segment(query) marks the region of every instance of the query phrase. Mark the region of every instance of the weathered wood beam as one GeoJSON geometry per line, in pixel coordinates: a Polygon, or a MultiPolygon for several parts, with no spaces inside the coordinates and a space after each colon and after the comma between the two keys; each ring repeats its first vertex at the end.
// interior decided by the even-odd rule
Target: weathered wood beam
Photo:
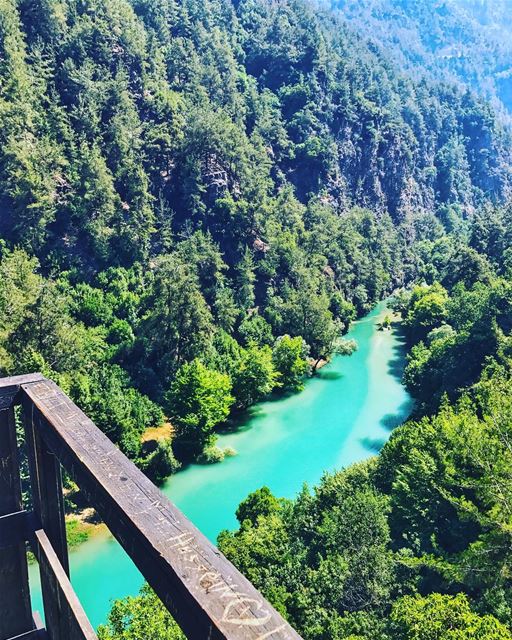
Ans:
{"type": "MultiPolygon", "coordinates": [[[[28,577],[28,571],[25,542],[18,541],[0,549],[0,640],[21,634],[33,629],[28,577]]],[[[11,407],[0,411],[0,516],[22,511],[22,499],[15,424],[14,409],[11,407]]]]}
{"type": "Polygon", "coordinates": [[[16,401],[21,385],[44,380],[44,377],[38,373],[32,374],[9,377],[0,379],[0,410],[8,408],[16,401]]]}
{"type": "Polygon", "coordinates": [[[26,511],[22,510],[8,515],[0,516],[0,549],[12,546],[19,543],[24,543],[30,540],[36,528],[37,528],[33,511],[26,511]]]}
{"type": "Polygon", "coordinates": [[[34,629],[25,633],[12,638],[9,640],[48,640],[48,636],[45,629],[41,619],[38,614],[34,614],[34,629]]]}
{"type": "Polygon", "coordinates": [[[28,632],[14,637],[9,640],[48,640],[47,633],[45,629],[35,629],[28,632]]]}
{"type": "Polygon", "coordinates": [[[47,629],[51,640],[97,640],[97,636],[87,617],[57,556],[49,539],[44,530],[39,529],[35,531],[33,549],[39,564],[42,584],[46,585],[46,589],[43,593],[47,629]]]}
{"type": "Polygon", "coordinates": [[[45,629],[35,629],[28,632],[14,637],[9,640],[48,640],[47,633],[45,629]]]}
{"type": "Polygon", "coordinates": [[[127,459],[78,407],[52,382],[45,381],[23,386],[24,393],[39,413],[38,430],[43,438],[87,496],[111,531],[129,555],[189,638],[217,640],[299,640],[299,636],[251,584],[148,479],[134,464],[127,459]]]}

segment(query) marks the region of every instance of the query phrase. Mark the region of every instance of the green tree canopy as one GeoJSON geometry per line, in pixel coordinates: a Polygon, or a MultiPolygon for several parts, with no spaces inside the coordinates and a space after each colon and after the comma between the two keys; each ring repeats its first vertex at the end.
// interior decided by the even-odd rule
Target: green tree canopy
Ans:
{"type": "Polygon", "coordinates": [[[183,457],[198,456],[206,446],[212,443],[215,427],[226,419],[234,399],[231,393],[232,386],[228,375],[208,369],[200,360],[196,359],[183,365],[179,370],[166,395],[167,410],[175,430],[174,441],[177,453],[183,457]]]}
{"type": "Polygon", "coordinates": [[[509,640],[512,636],[508,628],[492,616],[487,615],[481,616],[471,610],[468,600],[463,594],[452,596],[437,594],[433,594],[427,597],[405,597],[399,600],[394,604],[391,616],[391,637],[403,640],[509,640]]]}
{"type": "Polygon", "coordinates": [[[107,624],[99,626],[98,633],[99,640],[150,640],[185,640],[185,636],[154,592],[145,583],[138,596],[115,601],[109,614],[107,624]]]}
{"type": "Polygon", "coordinates": [[[308,352],[307,346],[301,336],[292,338],[288,335],[284,335],[277,340],[273,348],[272,357],[275,369],[280,374],[279,383],[283,388],[297,391],[302,389],[304,384],[304,377],[310,368],[307,358],[308,352]]]}

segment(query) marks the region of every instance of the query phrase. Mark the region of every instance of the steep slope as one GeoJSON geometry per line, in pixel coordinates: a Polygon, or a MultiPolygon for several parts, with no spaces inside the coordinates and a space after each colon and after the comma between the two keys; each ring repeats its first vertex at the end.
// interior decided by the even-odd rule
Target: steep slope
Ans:
{"type": "Polygon", "coordinates": [[[208,229],[235,263],[242,249],[257,236],[268,236],[268,221],[277,215],[275,197],[289,183],[304,204],[317,195],[340,211],[355,203],[390,214],[397,222],[419,212],[433,212],[442,204],[458,204],[466,214],[483,198],[501,200],[510,189],[510,147],[491,110],[466,92],[402,78],[373,47],[362,44],[329,17],[318,17],[303,2],[252,0],[234,2],[92,0],[85,2],[2,0],[2,139],[0,162],[4,238],[65,263],[124,264],[162,250],[164,230],[208,229]]]}

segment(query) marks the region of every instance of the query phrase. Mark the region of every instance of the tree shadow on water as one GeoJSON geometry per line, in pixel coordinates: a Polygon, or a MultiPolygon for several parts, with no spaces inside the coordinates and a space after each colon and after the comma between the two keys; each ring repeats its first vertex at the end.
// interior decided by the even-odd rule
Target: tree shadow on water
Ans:
{"type": "Polygon", "coordinates": [[[401,381],[403,377],[404,371],[406,364],[404,357],[400,354],[388,361],[388,373],[394,378],[399,381],[401,381]]]}
{"type": "Polygon", "coordinates": [[[361,443],[364,447],[366,449],[370,452],[375,454],[379,453],[386,442],[386,438],[372,438],[366,437],[361,439],[361,443]]]}
{"type": "Polygon", "coordinates": [[[232,415],[227,422],[217,428],[217,433],[222,434],[229,434],[237,432],[244,432],[252,428],[251,421],[255,418],[262,417],[266,414],[261,404],[256,404],[242,411],[239,411],[232,415]]]}
{"type": "Polygon", "coordinates": [[[344,377],[344,374],[340,372],[332,371],[326,371],[320,370],[315,374],[315,378],[327,381],[333,381],[338,380],[344,377]]]}
{"type": "Polygon", "coordinates": [[[390,432],[407,420],[411,414],[414,406],[412,399],[407,399],[400,405],[395,413],[385,414],[380,420],[378,424],[390,432]]]}
{"type": "Polygon", "coordinates": [[[406,360],[406,354],[407,352],[405,336],[400,327],[395,325],[395,329],[396,341],[392,348],[392,357],[388,363],[388,373],[396,379],[401,381],[403,376],[404,370],[407,363],[406,360]]]}

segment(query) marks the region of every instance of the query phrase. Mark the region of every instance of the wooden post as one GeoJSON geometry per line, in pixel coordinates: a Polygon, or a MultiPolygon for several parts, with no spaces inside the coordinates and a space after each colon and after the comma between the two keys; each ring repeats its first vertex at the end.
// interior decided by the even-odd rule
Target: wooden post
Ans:
{"type": "Polygon", "coordinates": [[[41,437],[38,426],[33,404],[24,400],[22,404],[31,481],[33,509],[50,541],[57,556],[68,577],[69,577],[69,565],[65,521],[65,513],[60,462],[41,437]]]}
{"type": "MultiPolygon", "coordinates": [[[[5,640],[29,632],[34,628],[31,611],[26,550],[24,541],[17,541],[12,545],[0,549],[0,640],[5,640]]],[[[14,410],[12,406],[0,411],[0,516],[22,511],[21,487],[15,428],[14,410]]]]}
{"type": "MultiPolygon", "coordinates": [[[[41,437],[32,403],[23,398],[22,405],[31,481],[33,509],[62,568],[65,575],[69,578],[69,565],[65,524],[65,516],[60,463],[41,437]]],[[[74,640],[75,635],[70,634],[66,624],[68,618],[63,618],[60,597],[55,588],[54,578],[46,563],[40,562],[41,587],[48,635],[53,640],[74,640]]]]}
{"type": "Polygon", "coordinates": [[[36,530],[34,534],[34,550],[40,566],[42,579],[44,575],[45,585],[48,590],[47,597],[51,594],[52,608],[46,612],[48,632],[51,640],[98,640],[96,635],[66,575],[44,530],[36,530]]]}

